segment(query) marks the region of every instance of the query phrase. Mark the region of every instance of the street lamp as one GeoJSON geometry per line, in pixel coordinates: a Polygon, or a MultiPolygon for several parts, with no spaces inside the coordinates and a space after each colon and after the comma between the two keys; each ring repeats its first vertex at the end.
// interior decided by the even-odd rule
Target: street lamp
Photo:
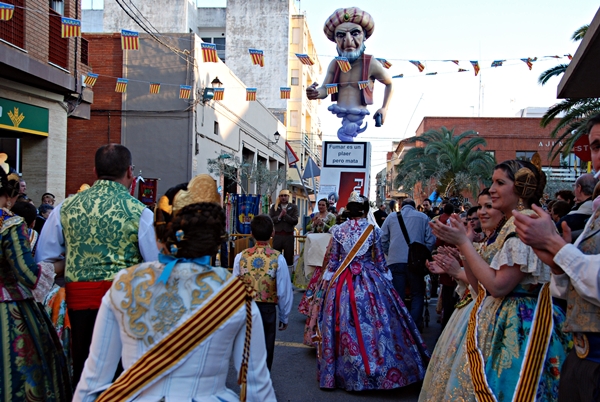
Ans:
{"type": "Polygon", "coordinates": [[[211,87],[208,87],[204,88],[202,95],[202,101],[204,104],[213,99],[214,97],[214,88],[221,88],[223,84],[217,77],[211,81],[211,87]]]}
{"type": "Polygon", "coordinates": [[[278,143],[279,140],[281,135],[280,134],[277,130],[274,134],[274,137],[275,141],[269,141],[268,144],[268,148],[270,148],[270,146],[275,144],[278,143]]]}

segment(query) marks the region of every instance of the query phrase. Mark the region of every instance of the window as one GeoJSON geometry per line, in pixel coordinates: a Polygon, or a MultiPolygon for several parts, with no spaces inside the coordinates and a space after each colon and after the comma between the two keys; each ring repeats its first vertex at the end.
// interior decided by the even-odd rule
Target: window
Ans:
{"type": "Polygon", "coordinates": [[[24,8],[24,0],[2,0],[8,4],[12,4],[15,6],[13,16],[9,21],[0,21],[0,38],[20,48],[24,49],[25,45],[24,39],[25,35],[24,25],[25,21],[24,8]]]}
{"type": "Polygon", "coordinates": [[[297,69],[292,69],[291,74],[291,85],[295,86],[299,85],[299,70],[297,69]]]}
{"type": "Polygon", "coordinates": [[[80,37],[81,41],[81,63],[85,65],[89,65],[89,42],[85,39],[80,37]]]}
{"type": "Polygon", "coordinates": [[[293,28],[292,29],[292,44],[300,44],[300,28],[295,27],[293,28]]]}
{"type": "Polygon", "coordinates": [[[215,121],[214,124],[214,134],[218,135],[219,133],[219,123],[215,121]]]}
{"type": "Polygon", "coordinates": [[[56,12],[61,15],[64,15],[64,2],[61,0],[49,0],[49,7],[56,12]]]}
{"type": "Polygon", "coordinates": [[[532,156],[534,155],[535,151],[516,151],[516,159],[518,160],[527,161],[531,161],[532,156]]]}
{"type": "Polygon", "coordinates": [[[61,31],[62,27],[61,20],[61,15],[52,10],[49,10],[49,45],[48,58],[49,62],[66,69],[68,60],[68,38],[61,38],[61,31]]]}
{"type": "Polygon", "coordinates": [[[296,110],[291,110],[290,113],[290,126],[293,127],[298,127],[298,111],[296,110]]]}

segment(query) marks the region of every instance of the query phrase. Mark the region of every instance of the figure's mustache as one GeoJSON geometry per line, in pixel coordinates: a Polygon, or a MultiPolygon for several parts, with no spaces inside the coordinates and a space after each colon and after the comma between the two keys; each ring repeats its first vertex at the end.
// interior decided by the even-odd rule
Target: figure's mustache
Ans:
{"type": "Polygon", "coordinates": [[[353,64],[352,63],[360,58],[364,52],[366,48],[364,41],[361,46],[357,49],[353,51],[344,51],[339,48],[339,46],[337,47],[338,55],[342,57],[344,57],[348,59],[349,63],[353,64]]]}

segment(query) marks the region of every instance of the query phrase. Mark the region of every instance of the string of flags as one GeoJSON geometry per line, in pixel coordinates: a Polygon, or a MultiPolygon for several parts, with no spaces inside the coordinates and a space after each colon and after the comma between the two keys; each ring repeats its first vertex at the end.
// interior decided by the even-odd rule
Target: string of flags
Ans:
{"type": "Polygon", "coordinates": [[[246,88],[246,101],[256,101],[257,88],[246,88]]]}
{"type": "Polygon", "coordinates": [[[264,54],[263,50],[254,49],[250,48],[249,51],[253,65],[259,65],[260,67],[264,67],[264,54]]]}
{"type": "Polygon", "coordinates": [[[220,101],[224,100],[224,88],[214,88],[214,95],[213,99],[216,101],[220,101]]]}
{"type": "Polygon", "coordinates": [[[12,19],[14,12],[14,5],[5,3],[0,3],[0,21],[8,21],[12,19]]]}

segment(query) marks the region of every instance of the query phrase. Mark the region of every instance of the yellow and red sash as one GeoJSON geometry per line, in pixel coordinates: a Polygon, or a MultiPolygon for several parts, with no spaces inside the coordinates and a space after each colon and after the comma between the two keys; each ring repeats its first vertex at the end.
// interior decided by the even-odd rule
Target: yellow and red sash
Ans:
{"type": "MultiPolygon", "coordinates": [[[[553,310],[549,284],[545,283],[539,293],[531,329],[529,334],[524,357],[521,367],[519,379],[513,395],[512,401],[524,402],[535,401],[536,394],[553,329],[553,310]]],[[[467,354],[475,395],[478,402],[496,402],[497,400],[487,381],[483,356],[478,347],[477,338],[478,315],[486,295],[485,290],[480,283],[478,296],[471,312],[470,318],[467,329],[467,337],[466,342],[467,354]]]]}
{"type": "Polygon", "coordinates": [[[246,380],[252,319],[251,312],[252,294],[239,277],[234,279],[219,291],[220,292],[170,334],[149,350],[127,370],[105,391],[98,397],[97,402],[124,401],[129,399],[153,381],[166,373],[182,359],[213,333],[246,303],[246,335],[243,359],[238,381],[241,385],[240,401],[245,401],[246,395],[246,380]]]}

